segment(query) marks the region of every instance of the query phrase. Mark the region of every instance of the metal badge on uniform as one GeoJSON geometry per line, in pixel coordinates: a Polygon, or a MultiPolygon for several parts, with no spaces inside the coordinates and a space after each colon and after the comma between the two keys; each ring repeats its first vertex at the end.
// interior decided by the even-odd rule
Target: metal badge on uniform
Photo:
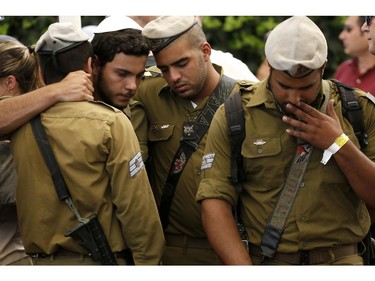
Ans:
{"type": "Polygon", "coordinates": [[[198,136],[197,135],[195,129],[196,131],[196,125],[194,122],[190,121],[185,121],[183,124],[183,135],[182,139],[185,140],[196,140],[198,136]]]}
{"type": "Polygon", "coordinates": [[[256,146],[260,146],[263,145],[267,143],[267,141],[262,139],[257,139],[253,142],[256,146]]]}

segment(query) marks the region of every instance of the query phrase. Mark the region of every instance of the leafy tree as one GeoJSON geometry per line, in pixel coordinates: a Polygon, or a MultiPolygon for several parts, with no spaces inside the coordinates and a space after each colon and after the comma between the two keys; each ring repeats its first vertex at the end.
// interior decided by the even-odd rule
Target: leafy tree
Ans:
{"type": "MultiPolygon", "coordinates": [[[[208,41],[215,49],[219,49],[224,51],[228,51],[248,65],[254,74],[265,57],[264,51],[265,39],[266,34],[270,31],[280,22],[289,17],[287,16],[205,16],[203,19],[203,27],[207,36],[208,41]]],[[[326,36],[329,50],[328,57],[328,62],[325,74],[325,78],[331,78],[336,68],[346,57],[343,52],[343,48],[338,36],[342,28],[344,17],[340,16],[311,16],[310,18],[317,24],[326,36]]]]}
{"type": "MultiPolygon", "coordinates": [[[[265,57],[264,53],[265,35],[271,30],[280,22],[287,18],[287,16],[205,16],[203,19],[203,27],[207,36],[208,41],[215,49],[219,49],[223,51],[228,51],[248,65],[254,74],[265,57]]],[[[42,33],[47,29],[48,25],[59,20],[57,16],[5,16],[4,21],[0,22],[0,34],[7,34],[16,38],[27,45],[35,44],[42,33]]],[[[344,16],[311,16],[311,19],[321,28],[327,39],[329,49],[328,62],[325,74],[325,78],[332,77],[337,66],[346,58],[340,41],[338,35],[342,28],[344,16]]],[[[84,16],[81,18],[82,26],[89,25],[97,25],[105,16],[84,16]]]]}
{"type": "MultiPolygon", "coordinates": [[[[14,37],[26,45],[31,45],[36,43],[39,38],[47,29],[49,25],[60,20],[58,16],[5,16],[4,20],[0,22],[0,34],[6,34],[14,37]]],[[[95,25],[99,24],[102,19],[104,19],[104,16],[82,16],[81,19],[82,26],[94,24],[95,25]]]]}

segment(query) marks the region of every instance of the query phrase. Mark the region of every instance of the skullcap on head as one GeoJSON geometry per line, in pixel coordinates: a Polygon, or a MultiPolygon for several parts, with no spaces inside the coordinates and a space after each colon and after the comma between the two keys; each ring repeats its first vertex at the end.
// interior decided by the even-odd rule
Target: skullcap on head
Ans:
{"type": "Polygon", "coordinates": [[[95,34],[100,33],[110,32],[117,31],[125,29],[133,29],[142,30],[142,28],[139,24],[129,17],[125,16],[109,16],[102,20],[94,31],[95,34]]]}
{"type": "Polygon", "coordinates": [[[158,47],[151,47],[154,55],[167,46],[173,41],[186,32],[191,28],[197,23],[194,16],[161,16],[150,22],[144,26],[142,33],[143,36],[150,41],[154,40],[159,42],[158,47]]]}
{"type": "Polygon", "coordinates": [[[85,42],[89,39],[88,35],[79,28],[72,23],[68,22],[58,22],[50,25],[47,30],[40,38],[36,44],[35,50],[38,54],[38,52],[52,52],[50,53],[62,52],[65,50],[71,49],[72,47],[77,46],[85,42]]]}
{"type": "Polygon", "coordinates": [[[271,67],[277,70],[285,71],[291,76],[296,78],[306,76],[314,70],[320,68],[326,62],[328,50],[327,43],[324,35],[317,25],[306,16],[294,16],[282,22],[271,31],[266,41],[265,50],[266,57],[271,67]]]}

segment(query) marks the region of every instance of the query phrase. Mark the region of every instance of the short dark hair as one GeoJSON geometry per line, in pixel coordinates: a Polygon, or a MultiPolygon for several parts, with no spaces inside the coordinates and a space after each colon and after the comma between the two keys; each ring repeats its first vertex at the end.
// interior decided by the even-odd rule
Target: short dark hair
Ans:
{"type": "Polygon", "coordinates": [[[90,42],[86,41],[78,46],[56,55],[48,54],[39,54],[40,65],[43,75],[43,79],[45,84],[49,84],[58,82],[65,78],[66,75],[70,72],[80,70],[85,70],[85,67],[89,58],[93,56],[93,49],[90,42]]]}
{"type": "Polygon", "coordinates": [[[94,53],[98,59],[99,66],[103,66],[107,63],[112,61],[114,57],[117,53],[123,53],[127,55],[142,56],[147,56],[150,50],[140,30],[132,29],[124,29],[122,30],[95,34],[95,35],[91,43],[93,47],[94,53]]]}
{"type": "Polygon", "coordinates": [[[357,22],[359,26],[359,27],[363,27],[362,26],[365,21],[365,16],[358,16],[358,21],[357,22]]]}

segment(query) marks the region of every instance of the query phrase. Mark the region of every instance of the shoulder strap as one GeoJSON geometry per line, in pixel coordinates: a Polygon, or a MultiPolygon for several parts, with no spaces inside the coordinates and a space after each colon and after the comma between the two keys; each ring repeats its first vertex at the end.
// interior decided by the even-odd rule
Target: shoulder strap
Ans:
{"type": "Polygon", "coordinates": [[[187,162],[193,153],[198,149],[199,143],[208,129],[211,123],[214,114],[218,108],[225,100],[232,91],[237,81],[225,75],[223,75],[218,85],[210,97],[205,107],[197,117],[196,121],[197,131],[196,129],[197,138],[195,141],[182,139],[180,142],[180,146],[177,151],[172,161],[170,169],[163,192],[159,208],[159,215],[164,229],[166,229],[169,222],[169,211],[178,181],[185,167],[187,162]]]}
{"type": "Polygon", "coordinates": [[[237,192],[240,193],[242,188],[241,184],[244,180],[243,160],[241,153],[241,147],[243,142],[245,138],[245,120],[240,91],[229,97],[225,102],[225,113],[227,121],[228,133],[230,139],[232,156],[231,159],[231,173],[230,178],[231,182],[235,187],[237,192]]]}
{"type": "MultiPolygon", "coordinates": [[[[226,117],[228,130],[228,134],[230,139],[231,149],[231,173],[229,177],[230,180],[235,189],[237,194],[240,194],[242,190],[242,183],[245,179],[245,176],[243,166],[243,158],[241,152],[242,144],[245,138],[245,120],[244,113],[242,105],[242,100],[240,92],[237,92],[233,95],[232,95],[226,99],[224,108],[226,117]]],[[[239,203],[233,210],[235,220],[241,239],[246,247],[248,247],[248,243],[246,230],[244,226],[241,221],[239,214],[239,203]]]]}
{"type": "Polygon", "coordinates": [[[50,145],[43,124],[42,126],[40,114],[31,120],[31,124],[34,136],[37,143],[40,151],[50,172],[59,200],[65,202],[80,222],[81,221],[86,221],[86,219],[81,217],[73,202],[63,176],[59,167],[56,159],[52,149],[50,145]]]}
{"type": "Polygon", "coordinates": [[[275,206],[274,207],[273,213],[268,222],[265,228],[260,246],[263,258],[272,258],[276,252],[279,243],[285,227],[286,222],[291,210],[308,165],[310,161],[313,149],[313,146],[309,144],[300,144],[297,148],[296,152],[291,164],[287,177],[275,206]]]}
{"type": "Polygon", "coordinates": [[[33,119],[31,121],[32,128],[37,144],[49,170],[56,189],[57,194],[60,201],[66,200],[66,199],[70,198],[70,195],[66,185],[65,181],[61,172],[58,166],[56,159],[48,141],[46,133],[44,128],[41,122],[40,114],[33,119]]]}
{"type": "Polygon", "coordinates": [[[332,79],[332,80],[337,86],[341,97],[342,103],[343,116],[347,119],[353,128],[353,129],[362,149],[368,145],[368,137],[366,132],[364,126],[361,107],[358,101],[358,97],[355,92],[353,88],[340,82],[336,80],[332,79]]]}

